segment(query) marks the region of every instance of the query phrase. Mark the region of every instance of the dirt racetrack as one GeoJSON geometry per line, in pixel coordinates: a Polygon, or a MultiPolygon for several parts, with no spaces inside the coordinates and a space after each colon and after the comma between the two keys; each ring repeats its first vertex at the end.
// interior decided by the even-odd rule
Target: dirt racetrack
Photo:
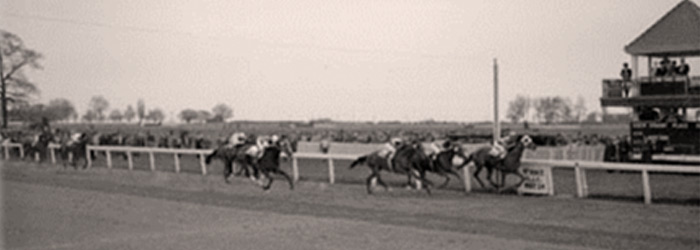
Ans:
{"type": "Polygon", "coordinates": [[[395,188],[390,192],[379,192],[373,196],[367,196],[362,185],[341,183],[332,186],[322,182],[300,182],[292,192],[283,181],[276,182],[270,192],[264,192],[247,180],[236,178],[231,185],[224,184],[217,172],[209,176],[97,168],[82,170],[65,169],[50,165],[2,161],[3,249],[698,249],[700,245],[700,208],[695,206],[661,205],[646,206],[640,203],[587,199],[574,199],[554,197],[524,197],[479,193],[465,194],[450,190],[437,190],[432,197],[420,191],[395,188]]]}

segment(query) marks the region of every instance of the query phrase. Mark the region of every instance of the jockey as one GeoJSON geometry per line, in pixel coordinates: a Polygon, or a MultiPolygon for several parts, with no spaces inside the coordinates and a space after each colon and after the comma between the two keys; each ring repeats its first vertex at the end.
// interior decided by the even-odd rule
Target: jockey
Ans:
{"type": "Polygon", "coordinates": [[[235,133],[234,133],[229,137],[227,147],[237,147],[237,146],[245,144],[247,136],[242,132],[237,132],[235,133]]]}
{"type": "Polygon", "coordinates": [[[401,138],[395,137],[394,137],[384,144],[382,148],[379,152],[378,155],[387,159],[387,161],[389,168],[393,170],[393,166],[392,161],[397,149],[402,143],[402,142],[401,138]]]}
{"type": "Polygon", "coordinates": [[[508,152],[508,150],[514,146],[516,142],[517,134],[513,131],[509,131],[507,135],[494,142],[494,144],[490,153],[491,156],[496,157],[500,160],[504,159],[506,156],[508,152]]]}
{"type": "Polygon", "coordinates": [[[247,155],[251,157],[257,161],[259,159],[263,156],[264,150],[268,145],[269,144],[269,140],[261,136],[258,136],[255,140],[255,144],[249,147],[245,152],[247,155]]]}

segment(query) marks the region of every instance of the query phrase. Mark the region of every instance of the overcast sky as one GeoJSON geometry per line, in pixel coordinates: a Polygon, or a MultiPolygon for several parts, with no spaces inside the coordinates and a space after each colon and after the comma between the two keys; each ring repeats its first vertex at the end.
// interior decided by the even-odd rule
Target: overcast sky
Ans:
{"type": "MultiPolygon", "coordinates": [[[[59,97],[70,99],[82,114],[92,96],[103,94],[114,108],[122,109],[143,97],[148,108],[160,107],[170,116],[185,108],[210,109],[217,103],[226,103],[234,108],[236,118],[271,120],[291,119],[302,120],[325,117],[344,120],[435,120],[469,121],[492,119],[493,58],[498,58],[502,115],[510,101],[518,94],[534,97],[553,95],[585,99],[589,111],[600,110],[601,79],[618,77],[622,63],[630,58],[623,48],[681,1],[677,0],[614,1],[608,0],[533,0],[521,1],[489,0],[294,0],[206,1],[172,0],[0,0],[0,28],[23,37],[27,46],[44,54],[44,70],[27,73],[41,89],[40,103],[59,97]]],[[[698,69],[696,58],[691,67],[698,69]]]]}

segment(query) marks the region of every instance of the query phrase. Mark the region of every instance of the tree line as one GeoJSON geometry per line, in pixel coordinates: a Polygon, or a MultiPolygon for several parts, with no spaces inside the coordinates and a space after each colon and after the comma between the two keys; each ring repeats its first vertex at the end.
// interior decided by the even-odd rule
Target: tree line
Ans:
{"type": "Polygon", "coordinates": [[[536,98],[532,98],[518,95],[515,99],[509,102],[506,118],[513,123],[517,123],[521,121],[527,121],[531,118],[535,122],[547,124],[566,123],[593,122],[597,121],[599,114],[595,112],[586,113],[587,111],[585,104],[585,100],[579,96],[574,104],[569,98],[557,96],[549,96],[536,98]]]}

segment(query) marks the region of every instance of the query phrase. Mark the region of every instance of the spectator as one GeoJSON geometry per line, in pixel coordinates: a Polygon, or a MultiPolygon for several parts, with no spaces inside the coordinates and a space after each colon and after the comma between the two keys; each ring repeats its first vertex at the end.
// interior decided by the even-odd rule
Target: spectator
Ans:
{"type": "Polygon", "coordinates": [[[684,58],[681,58],[680,63],[680,64],[678,67],[677,74],[681,76],[688,76],[690,68],[688,64],[685,62],[684,58]]]}
{"type": "Polygon", "coordinates": [[[675,76],[679,70],[679,68],[675,60],[673,60],[670,65],[667,72],[669,76],[675,76]]]}
{"type": "Polygon", "coordinates": [[[624,63],[620,74],[622,78],[622,85],[624,93],[624,97],[629,97],[629,90],[631,86],[632,82],[632,70],[628,67],[628,63],[624,63]]]}
{"type": "Polygon", "coordinates": [[[630,145],[627,137],[623,136],[620,140],[618,147],[619,156],[618,157],[618,161],[621,162],[628,162],[629,160],[629,155],[630,145]]]}

